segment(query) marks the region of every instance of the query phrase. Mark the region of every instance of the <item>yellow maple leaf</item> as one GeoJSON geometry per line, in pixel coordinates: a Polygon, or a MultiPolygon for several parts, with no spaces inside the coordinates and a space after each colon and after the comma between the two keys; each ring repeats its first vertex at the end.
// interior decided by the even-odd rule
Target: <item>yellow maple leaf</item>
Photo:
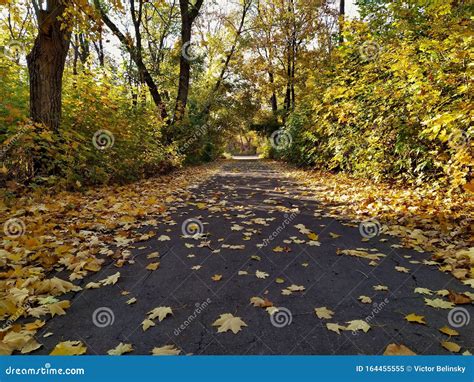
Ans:
{"type": "Polygon", "coordinates": [[[179,355],[181,351],[178,349],[173,345],[166,345],[162,347],[157,347],[153,348],[152,352],[151,352],[153,356],[168,355],[179,355]]]}
{"type": "Polygon", "coordinates": [[[81,341],[65,341],[57,344],[50,354],[51,355],[57,355],[61,356],[68,355],[80,355],[86,353],[87,349],[81,341]]]}
{"type": "Polygon", "coordinates": [[[110,355],[120,355],[134,351],[133,350],[133,346],[130,344],[125,344],[121,342],[121,343],[114,348],[107,351],[107,354],[110,355]]]}
{"type": "Polygon", "coordinates": [[[443,300],[438,298],[434,299],[432,299],[424,298],[426,305],[431,306],[437,308],[446,309],[450,309],[454,308],[455,305],[453,303],[449,302],[443,300]]]}
{"type": "Polygon", "coordinates": [[[219,318],[211,326],[218,326],[218,332],[220,333],[225,332],[231,330],[235,335],[240,331],[242,327],[247,326],[247,325],[240,317],[236,317],[229,313],[224,313],[226,314],[221,314],[219,318]]]}
{"type": "Polygon", "coordinates": [[[460,334],[457,331],[447,326],[445,326],[439,329],[440,332],[450,336],[457,336],[460,334]]]}
{"type": "Polygon", "coordinates": [[[453,342],[445,341],[444,341],[440,343],[443,347],[451,352],[457,353],[460,351],[461,347],[457,344],[453,342]]]}
{"type": "Polygon", "coordinates": [[[157,270],[160,264],[160,262],[154,262],[156,263],[151,263],[145,268],[148,270],[153,271],[157,270]]]}
{"type": "Polygon", "coordinates": [[[148,319],[153,320],[157,318],[158,318],[160,322],[164,320],[168,315],[172,315],[173,313],[171,307],[167,307],[161,306],[155,308],[146,314],[148,314],[148,319]]]}
{"type": "Polygon", "coordinates": [[[142,323],[142,327],[143,331],[145,331],[149,329],[150,327],[155,326],[155,323],[151,320],[147,318],[148,319],[145,319],[142,323]]]}
{"type": "Polygon", "coordinates": [[[417,315],[413,313],[406,315],[405,318],[408,322],[412,322],[422,324],[426,324],[424,316],[417,315]]]}
{"type": "Polygon", "coordinates": [[[345,327],[340,325],[336,323],[327,323],[326,326],[328,330],[336,332],[338,334],[340,334],[340,330],[344,330],[346,329],[345,327]]]}
{"type": "Polygon", "coordinates": [[[326,307],[322,307],[318,308],[315,308],[314,310],[317,317],[321,319],[331,319],[334,314],[334,312],[330,310],[326,307]]]}

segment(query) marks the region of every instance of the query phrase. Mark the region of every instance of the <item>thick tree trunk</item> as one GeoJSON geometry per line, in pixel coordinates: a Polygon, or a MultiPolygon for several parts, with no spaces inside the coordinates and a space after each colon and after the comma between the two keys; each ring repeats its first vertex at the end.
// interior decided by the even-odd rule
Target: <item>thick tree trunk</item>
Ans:
{"type": "MultiPolygon", "coordinates": [[[[183,118],[185,111],[189,92],[190,74],[190,61],[182,52],[180,59],[180,69],[178,90],[177,95],[174,113],[173,122],[178,122],[183,118]]],[[[197,0],[195,4],[190,8],[189,0],[180,0],[181,26],[181,46],[184,47],[189,44],[191,40],[192,26],[195,19],[198,15],[204,0],[197,0]]]]}
{"type": "Polygon", "coordinates": [[[30,117],[35,122],[42,123],[54,131],[58,131],[61,119],[61,110],[62,80],[65,62],[69,47],[71,34],[64,26],[60,20],[60,16],[63,16],[65,5],[58,0],[48,0],[47,11],[41,10],[39,14],[39,29],[32,50],[27,56],[27,61],[29,74],[30,90],[30,117]]]}
{"type": "MultiPolygon", "coordinates": [[[[187,103],[188,96],[189,92],[190,72],[190,61],[181,53],[180,60],[180,65],[179,82],[176,102],[174,116],[174,122],[181,120],[184,114],[187,103]]],[[[190,43],[191,37],[191,33],[192,25],[188,17],[182,16],[181,40],[182,46],[190,43]]]]}

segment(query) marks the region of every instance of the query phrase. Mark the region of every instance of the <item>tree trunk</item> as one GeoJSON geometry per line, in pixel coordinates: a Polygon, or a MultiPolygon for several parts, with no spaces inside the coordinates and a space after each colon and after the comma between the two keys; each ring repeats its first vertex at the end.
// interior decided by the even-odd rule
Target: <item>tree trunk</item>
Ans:
{"type": "Polygon", "coordinates": [[[270,100],[272,111],[274,117],[277,117],[278,111],[278,103],[276,94],[274,88],[274,75],[272,71],[268,72],[269,77],[269,81],[271,85],[272,89],[272,94],[270,100]]]}
{"type": "Polygon", "coordinates": [[[40,27],[31,52],[27,56],[27,61],[29,74],[30,90],[30,117],[35,122],[42,123],[52,130],[57,132],[60,126],[61,112],[62,80],[66,57],[68,52],[70,41],[71,33],[65,28],[60,19],[64,12],[65,8],[65,4],[59,0],[49,0],[47,4],[47,10],[40,10],[38,15],[40,27]]]}
{"type": "MultiPolygon", "coordinates": [[[[180,64],[179,83],[174,115],[174,122],[180,121],[184,114],[187,103],[188,96],[189,92],[190,72],[190,61],[181,53],[180,60],[180,64]]],[[[191,33],[192,25],[188,17],[182,16],[181,41],[182,45],[180,46],[185,46],[185,44],[189,44],[191,39],[191,33]]]]}
{"type": "MultiPolygon", "coordinates": [[[[180,69],[178,89],[174,113],[173,122],[178,122],[183,118],[185,111],[189,92],[190,72],[190,62],[182,52],[180,59],[180,69]]],[[[188,0],[180,0],[181,26],[181,47],[185,47],[186,45],[190,44],[192,31],[192,25],[195,19],[198,15],[204,0],[197,0],[195,5],[190,9],[188,0]]]]}
{"type": "Polygon", "coordinates": [[[341,45],[344,41],[343,36],[343,27],[345,12],[345,0],[340,0],[339,19],[339,42],[341,45]]]}

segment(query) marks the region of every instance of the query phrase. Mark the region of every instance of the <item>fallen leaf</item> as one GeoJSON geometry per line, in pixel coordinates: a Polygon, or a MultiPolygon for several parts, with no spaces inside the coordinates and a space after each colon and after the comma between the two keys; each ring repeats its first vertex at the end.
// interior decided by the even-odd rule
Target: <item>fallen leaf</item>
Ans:
{"type": "Polygon", "coordinates": [[[472,303],[472,301],[470,297],[462,293],[457,293],[453,291],[449,291],[448,299],[453,303],[457,305],[470,304],[472,303]]]}
{"type": "Polygon", "coordinates": [[[61,356],[68,355],[80,355],[86,353],[87,349],[81,341],[65,341],[57,344],[50,354],[51,355],[57,355],[61,356]]]}
{"type": "Polygon", "coordinates": [[[160,262],[154,262],[156,263],[151,263],[145,268],[148,270],[153,271],[157,270],[160,265],[160,262]]]}
{"type": "Polygon", "coordinates": [[[412,322],[422,324],[426,324],[424,316],[417,315],[413,313],[406,315],[405,318],[408,322],[412,322]]]}
{"type": "Polygon", "coordinates": [[[407,268],[400,266],[395,266],[395,268],[398,272],[405,273],[409,273],[410,270],[407,268]]]}
{"type": "Polygon", "coordinates": [[[327,323],[326,326],[328,330],[336,332],[338,334],[340,334],[340,330],[344,330],[346,329],[345,327],[340,325],[336,323],[327,323]]]}
{"type": "Polygon", "coordinates": [[[158,318],[160,322],[164,320],[168,315],[172,315],[173,313],[171,307],[167,307],[161,306],[155,308],[146,314],[149,316],[147,318],[151,320],[158,318]]]}
{"type": "Polygon", "coordinates": [[[450,309],[454,308],[455,305],[453,303],[449,302],[443,300],[438,298],[434,299],[432,299],[424,298],[426,305],[436,308],[446,309],[450,309]]]}
{"type": "Polygon", "coordinates": [[[243,326],[248,326],[240,317],[235,317],[229,313],[224,313],[226,314],[221,314],[219,318],[211,326],[218,326],[218,333],[225,332],[231,330],[235,334],[239,332],[243,326]]]}
{"type": "Polygon", "coordinates": [[[268,277],[269,275],[268,273],[261,271],[257,270],[255,274],[257,278],[264,279],[268,277]]]}
{"type": "Polygon", "coordinates": [[[440,343],[444,348],[451,352],[457,353],[459,352],[461,348],[458,344],[452,342],[446,341],[444,341],[440,343]]]}
{"type": "Polygon", "coordinates": [[[402,344],[397,344],[393,343],[388,345],[383,354],[383,355],[392,356],[417,355],[413,351],[404,345],[402,344]]]}
{"type": "Polygon", "coordinates": [[[433,293],[430,289],[424,288],[415,288],[414,292],[420,294],[427,295],[431,295],[433,293]]]}
{"type": "Polygon", "coordinates": [[[145,331],[149,329],[150,327],[155,326],[155,324],[152,320],[148,319],[145,319],[142,323],[142,327],[143,331],[145,331]]]}
{"type": "Polygon", "coordinates": [[[155,356],[166,355],[179,355],[181,351],[182,350],[177,349],[174,345],[166,345],[162,347],[154,347],[151,353],[155,356]]]}
{"type": "Polygon", "coordinates": [[[366,332],[370,329],[370,325],[365,321],[361,320],[354,320],[346,322],[349,324],[345,329],[345,330],[356,331],[361,330],[365,332],[366,332]]]}
{"type": "Polygon", "coordinates": [[[445,326],[439,329],[440,332],[450,336],[457,336],[460,334],[457,331],[447,326],[445,326]]]}
{"type": "Polygon", "coordinates": [[[334,314],[334,312],[330,310],[326,307],[319,307],[321,308],[316,308],[314,309],[316,316],[320,319],[331,319],[334,314]]]}
{"type": "Polygon", "coordinates": [[[259,297],[253,297],[250,299],[250,303],[255,307],[258,307],[265,308],[273,306],[273,303],[267,299],[263,299],[259,297]]]}
{"type": "Polygon", "coordinates": [[[110,355],[120,355],[134,351],[133,350],[133,348],[131,344],[125,344],[121,342],[121,343],[114,348],[107,351],[107,354],[110,355]]]}
{"type": "Polygon", "coordinates": [[[104,279],[99,281],[103,286],[112,285],[116,284],[118,280],[120,277],[120,272],[118,272],[104,279]]]}
{"type": "Polygon", "coordinates": [[[210,278],[213,279],[211,280],[218,282],[216,281],[220,281],[221,280],[223,276],[220,274],[216,274],[210,278]]]}
{"type": "Polygon", "coordinates": [[[372,303],[372,299],[371,298],[367,296],[362,295],[357,298],[361,301],[361,302],[366,304],[371,303],[372,303]]]}

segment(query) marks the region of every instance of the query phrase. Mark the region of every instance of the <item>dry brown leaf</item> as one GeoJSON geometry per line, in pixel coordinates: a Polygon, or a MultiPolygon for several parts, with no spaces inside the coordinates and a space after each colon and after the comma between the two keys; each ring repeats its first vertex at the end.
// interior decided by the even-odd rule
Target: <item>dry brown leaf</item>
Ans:
{"type": "Polygon", "coordinates": [[[402,356],[406,355],[410,356],[413,355],[417,355],[413,351],[404,345],[402,344],[397,344],[393,343],[388,345],[383,354],[384,355],[391,356],[395,355],[396,356],[402,356]]]}

